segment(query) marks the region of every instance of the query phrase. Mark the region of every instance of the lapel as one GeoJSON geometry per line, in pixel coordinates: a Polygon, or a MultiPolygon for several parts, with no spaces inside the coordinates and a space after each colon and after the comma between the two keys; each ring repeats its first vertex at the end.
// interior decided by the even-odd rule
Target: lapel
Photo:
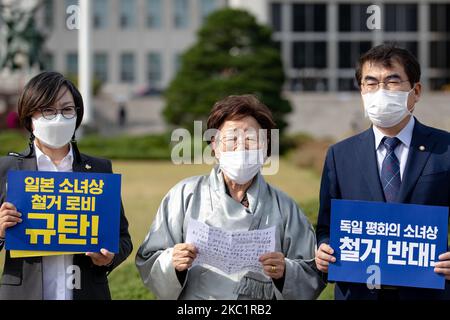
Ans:
{"type": "Polygon", "coordinates": [[[74,173],[75,172],[92,172],[92,165],[79,151],[75,143],[72,143],[73,156],[74,156],[72,168],[74,173]]]}
{"type": "Polygon", "coordinates": [[[25,152],[21,153],[25,155],[30,155],[27,157],[18,157],[17,166],[17,170],[28,171],[37,171],[37,162],[35,154],[34,148],[28,147],[28,148],[25,152]],[[30,149],[32,149],[31,152],[30,154],[30,149]]]}
{"type": "MultiPolygon", "coordinates": [[[[37,165],[37,161],[34,149],[34,147],[31,153],[29,148],[21,154],[25,154],[30,155],[26,157],[24,156],[18,158],[17,166],[17,170],[30,171],[38,171],[37,165]]],[[[84,157],[80,153],[76,145],[72,144],[74,158],[72,168],[74,172],[92,172],[92,164],[84,157]]]]}
{"type": "Polygon", "coordinates": [[[75,172],[89,172],[91,171],[86,168],[91,168],[91,166],[81,157],[77,160],[76,156],[74,156],[74,159],[72,167],[74,173],[75,172]]]}
{"type": "Polygon", "coordinates": [[[436,140],[432,138],[431,131],[429,128],[423,125],[415,118],[415,124],[407,161],[404,172],[398,200],[400,202],[405,202],[409,194],[412,190],[420,176],[425,166],[436,143],[436,140]]]}
{"type": "Polygon", "coordinates": [[[356,169],[361,172],[367,184],[370,191],[372,197],[372,201],[377,201],[384,202],[385,200],[384,194],[382,188],[378,170],[377,158],[375,146],[375,138],[372,127],[368,129],[360,135],[355,149],[356,153],[357,164],[360,166],[356,169]]]}

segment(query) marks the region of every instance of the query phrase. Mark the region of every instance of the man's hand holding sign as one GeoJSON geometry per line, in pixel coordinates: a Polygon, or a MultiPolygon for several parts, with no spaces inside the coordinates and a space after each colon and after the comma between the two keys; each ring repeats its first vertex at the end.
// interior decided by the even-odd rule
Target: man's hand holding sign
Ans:
{"type": "Polygon", "coordinates": [[[439,255],[439,258],[440,262],[437,262],[435,265],[434,271],[445,276],[446,280],[450,280],[450,252],[446,252],[446,253],[439,255]]]}

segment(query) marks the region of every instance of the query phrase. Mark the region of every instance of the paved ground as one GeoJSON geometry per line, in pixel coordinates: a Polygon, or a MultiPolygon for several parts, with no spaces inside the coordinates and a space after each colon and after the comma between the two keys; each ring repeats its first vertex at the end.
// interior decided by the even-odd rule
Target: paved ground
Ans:
{"type": "Polygon", "coordinates": [[[94,99],[95,107],[95,113],[96,125],[99,126],[100,133],[104,135],[112,135],[124,133],[135,135],[154,133],[160,133],[166,131],[166,126],[161,114],[165,102],[159,97],[133,99],[127,103],[126,112],[126,121],[123,127],[119,126],[118,113],[119,115],[119,104],[108,96],[102,96],[94,99]]]}
{"type": "MultiPolygon", "coordinates": [[[[289,132],[306,132],[316,136],[328,136],[336,139],[340,139],[367,128],[370,124],[368,120],[364,118],[364,114],[362,102],[360,95],[355,93],[326,94],[313,94],[291,95],[289,97],[294,107],[294,113],[288,117],[290,125],[289,132]]],[[[424,94],[419,102],[416,106],[414,113],[421,122],[436,127],[450,131],[450,93],[442,93],[434,94],[424,94]]]]}
{"type": "MultiPolygon", "coordinates": [[[[305,132],[317,137],[331,137],[335,139],[341,139],[367,127],[369,123],[364,117],[360,96],[356,93],[337,93],[332,94],[323,93],[286,94],[287,98],[291,100],[294,110],[288,118],[289,125],[288,133],[305,132]]],[[[167,129],[161,114],[164,106],[164,102],[161,97],[150,97],[134,99],[127,103],[127,121],[124,127],[118,126],[118,103],[106,96],[102,96],[95,99],[96,123],[100,128],[101,134],[112,135],[123,133],[132,134],[161,133],[167,129]]],[[[421,121],[427,124],[450,131],[450,93],[424,94],[421,100],[416,107],[415,113],[421,121]]]]}

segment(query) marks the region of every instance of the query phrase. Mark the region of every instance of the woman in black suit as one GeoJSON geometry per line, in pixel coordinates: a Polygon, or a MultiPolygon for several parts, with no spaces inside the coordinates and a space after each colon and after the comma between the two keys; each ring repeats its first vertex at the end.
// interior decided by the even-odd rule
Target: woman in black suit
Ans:
{"type": "MultiPolygon", "coordinates": [[[[111,161],[92,157],[80,153],[75,142],[75,132],[82,122],[84,108],[82,98],[74,84],[57,72],[44,72],[31,79],[26,86],[18,102],[18,110],[21,123],[31,133],[29,147],[23,154],[12,153],[0,159],[0,251],[4,245],[5,230],[21,222],[21,215],[13,204],[5,202],[7,173],[11,169],[15,170],[112,173],[111,161]]],[[[91,299],[111,299],[107,275],[129,256],[132,250],[132,244],[128,229],[128,222],[121,208],[119,253],[115,254],[103,249],[97,253],[21,258],[11,258],[9,251],[6,251],[6,258],[0,288],[0,299],[68,300],[91,299]],[[78,281],[72,281],[78,271],[78,281]]]]}

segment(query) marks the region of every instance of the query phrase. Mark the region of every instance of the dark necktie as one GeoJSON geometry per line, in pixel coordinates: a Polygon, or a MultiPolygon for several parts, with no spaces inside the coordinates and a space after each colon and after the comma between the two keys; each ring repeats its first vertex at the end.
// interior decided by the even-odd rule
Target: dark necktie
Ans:
{"type": "Polygon", "coordinates": [[[387,150],[386,155],[382,164],[381,175],[381,180],[386,201],[387,202],[392,202],[396,201],[400,188],[401,184],[400,165],[399,161],[394,152],[396,148],[400,143],[400,139],[396,138],[383,137],[382,142],[387,150]]]}

